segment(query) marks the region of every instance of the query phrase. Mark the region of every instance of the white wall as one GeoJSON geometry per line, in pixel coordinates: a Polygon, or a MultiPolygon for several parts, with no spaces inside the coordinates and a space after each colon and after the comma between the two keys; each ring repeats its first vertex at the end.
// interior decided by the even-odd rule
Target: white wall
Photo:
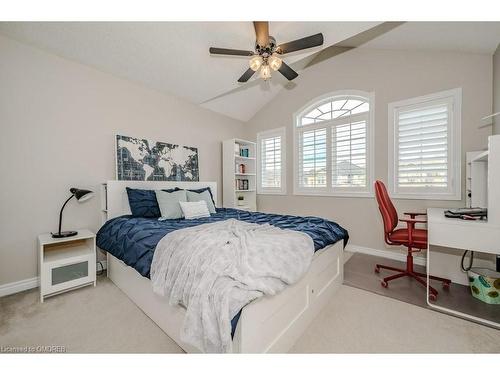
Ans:
{"type": "MultiPolygon", "coordinates": [[[[385,250],[381,218],[374,198],[350,198],[297,196],[293,195],[293,148],[293,113],[314,98],[337,90],[356,89],[375,93],[375,177],[387,182],[388,164],[388,103],[400,100],[459,87],[463,89],[462,134],[462,170],[465,177],[465,151],[487,148],[487,136],[492,132],[490,128],[477,129],[481,117],[491,112],[492,102],[492,60],[490,55],[452,53],[356,49],[311,67],[297,78],[295,89],[284,90],[255,116],[246,127],[246,138],[255,139],[258,131],[286,126],[287,132],[287,184],[288,194],[284,196],[258,195],[258,210],[283,213],[315,215],[335,220],[349,230],[351,244],[385,250]]],[[[423,210],[427,207],[447,207],[464,205],[464,201],[398,200],[395,204],[400,213],[409,210],[423,210]]]]}
{"type": "MultiPolygon", "coordinates": [[[[496,50],[493,56],[493,113],[500,112],[500,44],[496,50]]],[[[500,134],[500,116],[494,117],[494,121],[493,134],[500,134]]]]}
{"type": "MultiPolygon", "coordinates": [[[[115,177],[114,154],[114,134],[121,134],[154,139],[199,148],[200,180],[214,180],[221,184],[221,140],[241,135],[242,123],[186,102],[143,87],[0,36],[0,285],[37,276],[36,237],[40,233],[56,230],[60,206],[69,195],[69,187],[85,187],[98,191],[99,183],[115,177]]],[[[81,205],[73,200],[67,206],[64,213],[64,229],[89,228],[95,231],[100,227],[100,195],[81,205]]]]}

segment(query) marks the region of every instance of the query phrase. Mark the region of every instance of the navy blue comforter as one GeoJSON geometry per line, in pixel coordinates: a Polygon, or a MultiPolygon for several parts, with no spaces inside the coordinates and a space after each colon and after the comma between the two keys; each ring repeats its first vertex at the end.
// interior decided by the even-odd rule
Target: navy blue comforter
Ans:
{"type": "MultiPolygon", "coordinates": [[[[150,278],[150,268],[157,243],[167,234],[175,230],[212,222],[220,221],[232,218],[247,222],[262,224],[268,223],[279,228],[304,232],[310,236],[314,242],[315,251],[343,240],[345,245],[348,240],[348,232],[336,223],[316,217],[303,217],[252,212],[226,208],[218,208],[216,213],[207,218],[188,220],[183,219],[159,221],[158,219],[127,216],[121,216],[110,220],[104,224],[97,234],[96,242],[98,247],[108,252],[128,265],[134,268],[143,276],[150,278]]],[[[232,319],[232,334],[233,334],[241,312],[232,319]]]]}
{"type": "Polygon", "coordinates": [[[314,240],[315,251],[342,240],[346,245],[348,238],[348,232],[336,223],[316,217],[303,217],[252,212],[226,208],[218,208],[216,213],[207,218],[188,220],[183,219],[159,221],[155,218],[148,218],[125,216],[118,217],[110,220],[97,232],[97,246],[108,252],[128,265],[136,269],[141,275],[149,278],[151,262],[157,243],[167,234],[175,230],[212,222],[220,221],[232,218],[247,222],[262,224],[268,223],[274,226],[284,229],[289,229],[306,233],[314,240]]]}

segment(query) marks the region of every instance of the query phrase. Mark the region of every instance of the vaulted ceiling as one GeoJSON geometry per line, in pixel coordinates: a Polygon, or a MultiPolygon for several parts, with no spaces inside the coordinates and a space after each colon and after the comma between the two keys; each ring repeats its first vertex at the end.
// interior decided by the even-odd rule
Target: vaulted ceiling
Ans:
{"type": "MultiPolygon", "coordinates": [[[[210,56],[207,49],[211,46],[253,50],[255,35],[251,22],[82,22],[43,23],[39,22],[2,22],[0,26],[0,33],[69,59],[92,66],[98,69],[145,85],[149,87],[187,100],[212,110],[243,121],[248,120],[281,90],[294,88],[280,75],[275,73],[270,81],[265,82],[255,77],[245,84],[237,83],[237,79],[248,67],[248,58],[242,57],[210,56]]],[[[409,22],[390,29],[384,34],[369,41],[364,40],[360,48],[421,49],[449,50],[478,53],[493,53],[499,43],[500,23],[445,23],[429,23],[409,22]]],[[[328,49],[322,54],[328,58],[334,51],[329,47],[375,27],[382,27],[379,22],[270,22],[270,33],[280,43],[322,32],[325,40],[323,46],[285,56],[285,61],[301,74],[306,74],[308,64],[321,50],[328,49]]]]}

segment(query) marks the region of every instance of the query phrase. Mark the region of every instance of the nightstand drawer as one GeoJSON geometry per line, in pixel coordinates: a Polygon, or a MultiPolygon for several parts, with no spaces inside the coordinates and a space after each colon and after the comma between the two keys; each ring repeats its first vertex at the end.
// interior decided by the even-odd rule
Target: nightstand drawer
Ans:
{"type": "Polygon", "coordinates": [[[64,290],[69,289],[86,284],[93,283],[96,277],[95,262],[94,256],[89,254],[77,258],[73,257],[74,258],[44,264],[42,268],[42,273],[44,276],[41,283],[42,295],[46,296],[64,290]]]}
{"type": "Polygon", "coordinates": [[[38,237],[39,247],[40,299],[42,303],[46,297],[79,287],[86,286],[91,284],[96,285],[96,257],[95,234],[88,230],[84,229],[77,231],[77,235],[68,237],[58,238],[53,238],[50,233],[43,234],[38,237]]]}
{"type": "Polygon", "coordinates": [[[83,262],[74,263],[62,266],[51,268],[51,285],[53,286],[75,280],[88,277],[89,275],[89,261],[81,261],[83,262]]]}

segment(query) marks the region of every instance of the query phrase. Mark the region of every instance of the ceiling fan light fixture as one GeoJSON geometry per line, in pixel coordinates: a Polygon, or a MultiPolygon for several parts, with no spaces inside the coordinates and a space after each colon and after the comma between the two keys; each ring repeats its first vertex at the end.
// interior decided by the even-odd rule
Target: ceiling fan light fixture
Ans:
{"type": "Polygon", "coordinates": [[[270,67],[273,71],[275,71],[279,70],[282,64],[282,60],[278,57],[274,55],[273,55],[268,58],[268,63],[270,67]]]}
{"type": "Polygon", "coordinates": [[[262,65],[262,60],[261,56],[255,56],[249,60],[249,67],[254,71],[258,71],[259,69],[262,65]]]}
{"type": "MultiPolygon", "coordinates": [[[[323,45],[324,40],[323,35],[319,33],[284,43],[278,45],[275,38],[269,35],[269,22],[265,21],[253,21],[256,39],[254,51],[225,48],[210,47],[209,52],[213,55],[244,56],[251,58],[248,62],[249,68],[237,79],[238,83],[246,83],[258,71],[260,76],[264,81],[270,79],[273,71],[277,71],[287,79],[292,82],[299,74],[282,60],[282,56],[289,53],[323,45]]],[[[316,61],[316,56],[313,61],[316,61]]]]}
{"type": "Polygon", "coordinates": [[[263,65],[262,66],[260,72],[260,77],[266,81],[267,80],[271,78],[271,69],[269,65],[267,64],[263,65]]]}

